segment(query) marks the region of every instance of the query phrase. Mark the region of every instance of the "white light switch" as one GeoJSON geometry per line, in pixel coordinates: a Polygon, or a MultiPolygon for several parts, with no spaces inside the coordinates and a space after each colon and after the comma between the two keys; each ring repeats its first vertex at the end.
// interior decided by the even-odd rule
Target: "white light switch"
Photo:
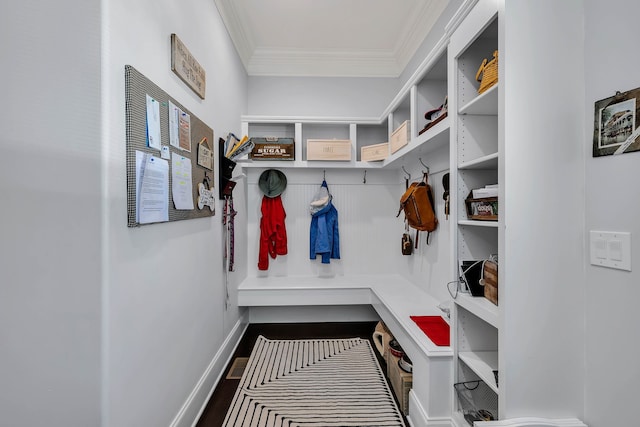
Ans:
{"type": "Polygon", "coordinates": [[[618,232],[590,231],[590,260],[591,264],[611,268],[631,271],[631,234],[628,232],[618,232]]]}
{"type": "Polygon", "coordinates": [[[605,240],[601,238],[596,238],[594,244],[595,254],[596,258],[601,259],[606,259],[607,257],[606,242],[605,240]]]}
{"type": "Polygon", "coordinates": [[[609,258],[613,261],[623,261],[622,245],[621,241],[616,239],[609,241],[609,258]]]}

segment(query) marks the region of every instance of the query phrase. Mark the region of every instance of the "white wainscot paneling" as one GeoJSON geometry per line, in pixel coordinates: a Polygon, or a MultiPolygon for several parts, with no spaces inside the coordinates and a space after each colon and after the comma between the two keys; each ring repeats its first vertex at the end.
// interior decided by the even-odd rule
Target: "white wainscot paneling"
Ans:
{"type": "Polygon", "coordinates": [[[399,197],[403,187],[399,182],[395,171],[367,170],[367,183],[363,184],[364,170],[327,170],[307,168],[303,170],[280,168],[287,177],[287,187],[282,196],[285,211],[288,243],[288,255],[270,259],[269,270],[257,271],[259,245],[262,194],[257,184],[263,169],[250,167],[247,171],[248,179],[248,240],[247,257],[249,265],[249,276],[334,276],[368,274],[387,274],[394,269],[399,246],[389,243],[399,241],[396,215],[399,197]],[[308,208],[309,204],[322,181],[324,175],[338,213],[341,260],[331,260],[330,264],[322,264],[319,257],[315,260],[310,260],[309,237],[311,218],[308,208]]]}

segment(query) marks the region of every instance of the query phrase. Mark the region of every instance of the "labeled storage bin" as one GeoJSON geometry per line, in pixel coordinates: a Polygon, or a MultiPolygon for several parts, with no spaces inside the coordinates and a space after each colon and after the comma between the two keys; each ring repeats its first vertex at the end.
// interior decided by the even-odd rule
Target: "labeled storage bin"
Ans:
{"type": "Polygon", "coordinates": [[[478,220],[497,221],[498,219],[498,197],[478,198],[473,198],[473,192],[470,192],[465,201],[468,219],[478,220]]]}
{"type": "Polygon", "coordinates": [[[325,139],[307,139],[307,160],[322,161],[351,161],[351,140],[325,139]]]}
{"type": "Polygon", "coordinates": [[[496,393],[491,390],[482,380],[455,383],[454,386],[458,401],[459,409],[462,413],[466,421],[471,425],[476,421],[490,421],[498,419],[498,398],[496,393]]]}
{"type": "Polygon", "coordinates": [[[388,142],[366,146],[361,147],[361,161],[378,161],[383,160],[387,158],[389,154],[389,143],[388,142]]]}
{"type": "Polygon", "coordinates": [[[254,146],[249,156],[251,160],[295,160],[295,143],[293,138],[263,137],[255,137],[251,139],[254,144],[254,146]]]}
{"type": "Polygon", "coordinates": [[[407,145],[411,138],[410,131],[411,133],[411,123],[408,119],[400,125],[391,135],[390,141],[391,149],[391,153],[394,153],[406,145],[407,145]]]}

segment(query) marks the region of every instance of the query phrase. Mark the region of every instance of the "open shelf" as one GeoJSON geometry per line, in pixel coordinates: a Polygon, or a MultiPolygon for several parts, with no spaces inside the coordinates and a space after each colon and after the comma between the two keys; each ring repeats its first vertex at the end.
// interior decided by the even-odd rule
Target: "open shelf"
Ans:
{"type": "Polygon", "coordinates": [[[498,115],[498,86],[497,84],[485,92],[477,96],[459,109],[459,115],[498,115]]]}
{"type": "Polygon", "coordinates": [[[406,145],[383,161],[383,167],[400,166],[401,160],[409,156],[415,157],[415,153],[419,153],[424,154],[442,147],[449,144],[450,126],[450,119],[446,118],[421,135],[413,139],[406,145]]]}
{"type": "Polygon", "coordinates": [[[460,293],[454,301],[460,306],[484,321],[496,328],[499,326],[499,311],[498,306],[495,305],[487,299],[483,297],[476,297],[469,295],[471,294],[460,293]]]}
{"type": "Polygon", "coordinates": [[[276,168],[283,169],[292,168],[331,169],[342,168],[365,169],[371,169],[382,168],[382,162],[342,161],[306,161],[302,160],[288,161],[276,161],[278,160],[266,161],[263,160],[255,161],[248,159],[237,159],[237,164],[243,167],[250,168],[276,168]]]}
{"type": "MultiPolygon", "coordinates": [[[[449,144],[450,134],[450,120],[446,118],[421,135],[413,139],[405,146],[382,161],[377,161],[371,162],[351,160],[352,161],[309,161],[299,159],[304,156],[301,149],[302,144],[296,141],[296,159],[292,161],[274,160],[252,160],[246,157],[236,159],[236,162],[243,167],[252,168],[316,168],[321,169],[344,168],[355,169],[396,168],[401,166],[402,160],[409,156],[416,157],[416,153],[424,154],[445,146],[449,144]]],[[[357,153],[354,152],[352,157],[357,158],[357,153]]],[[[368,121],[366,126],[373,126],[368,121]]],[[[356,147],[356,143],[352,140],[352,144],[356,147]]],[[[262,122],[268,121],[263,118],[262,122]]],[[[356,127],[360,125],[356,122],[356,127]]],[[[276,123],[281,126],[280,122],[276,123]]]]}
{"type": "Polygon", "coordinates": [[[496,393],[498,393],[498,389],[493,371],[498,369],[498,351],[469,351],[467,352],[460,352],[458,355],[459,359],[469,367],[483,381],[496,393]]]}
{"type": "Polygon", "coordinates": [[[493,221],[471,220],[458,220],[458,225],[468,226],[481,227],[494,228],[498,228],[499,224],[497,221],[493,221]]]}
{"type": "Polygon", "coordinates": [[[476,159],[459,164],[458,167],[459,170],[490,169],[497,169],[498,165],[498,153],[496,152],[476,159]]]}

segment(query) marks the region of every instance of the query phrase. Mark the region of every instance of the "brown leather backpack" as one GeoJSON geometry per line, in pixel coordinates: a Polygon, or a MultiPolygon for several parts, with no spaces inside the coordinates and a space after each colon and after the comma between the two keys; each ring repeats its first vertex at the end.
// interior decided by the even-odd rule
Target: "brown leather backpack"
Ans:
{"type": "MultiPolygon", "coordinates": [[[[431,232],[437,230],[438,221],[435,214],[433,193],[431,187],[427,182],[427,174],[424,174],[423,181],[411,184],[402,196],[400,200],[400,208],[397,217],[403,210],[409,226],[419,231],[424,231],[431,232]]],[[[416,235],[416,246],[417,248],[418,239],[416,235]]],[[[427,237],[427,245],[429,238],[429,234],[427,237]]]]}

